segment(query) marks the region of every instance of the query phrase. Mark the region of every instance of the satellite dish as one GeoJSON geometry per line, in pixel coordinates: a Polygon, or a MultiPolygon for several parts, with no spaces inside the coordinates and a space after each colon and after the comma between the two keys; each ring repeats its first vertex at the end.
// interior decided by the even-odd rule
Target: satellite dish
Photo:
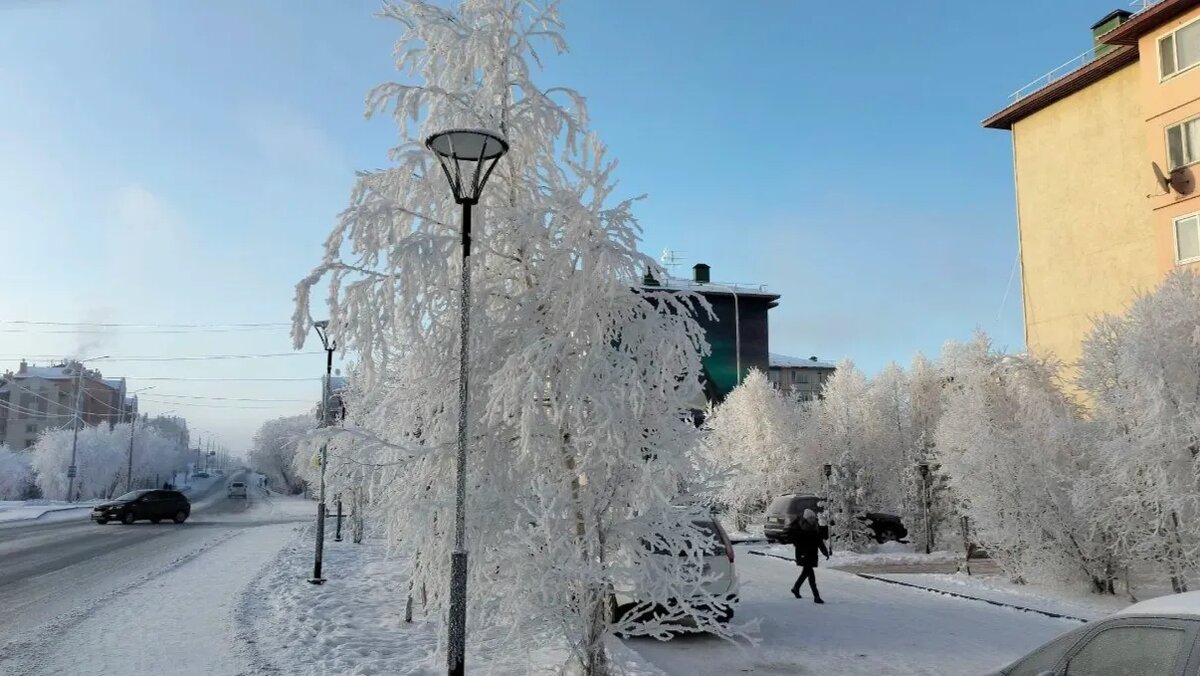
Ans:
{"type": "Polygon", "coordinates": [[[1167,194],[1171,191],[1172,185],[1171,177],[1165,174],[1156,162],[1152,162],[1152,167],[1155,177],[1160,189],[1162,192],[1159,194],[1167,194]]]}
{"type": "Polygon", "coordinates": [[[1180,167],[1171,172],[1168,180],[1170,188],[1180,195],[1188,195],[1194,190],[1194,178],[1190,167],[1180,167]]]}

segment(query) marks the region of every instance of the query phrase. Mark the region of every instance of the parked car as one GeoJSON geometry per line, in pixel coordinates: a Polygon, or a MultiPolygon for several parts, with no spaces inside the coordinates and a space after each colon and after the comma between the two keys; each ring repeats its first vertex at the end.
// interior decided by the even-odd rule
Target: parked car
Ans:
{"type": "MultiPolygon", "coordinates": [[[[717,519],[707,515],[695,517],[692,522],[708,541],[702,543],[704,573],[715,578],[703,584],[706,594],[722,599],[721,621],[728,622],[733,618],[738,598],[738,586],[734,563],[735,556],[732,542],[717,519]]],[[[638,590],[631,584],[616,584],[612,601],[613,618],[618,621],[646,600],[639,597],[638,590]]],[[[673,556],[673,552],[655,550],[655,554],[673,556]]],[[[652,608],[645,612],[651,615],[666,609],[652,608]]]]}
{"type": "Polygon", "coordinates": [[[200,478],[209,478],[210,474],[206,471],[200,470],[202,471],[197,471],[193,473],[193,477],[200,478]]]}
{"type": "Polygon", "coordinates": [[[227,498],[238,498],[247,499],[247,484],[243,482],[231,482],[227,488],[227,498]]]}
{"type": "Polygon", "coordinates": [[[899,541],[906,537],[908,532],[899,516],[885,513],[866,513],[858,518],[866,523],[873,533],[876,541],[881,544],[890,541],[899,541]]]}
{"type": "Polygon", "coordinates": [[[182,493],[176,490],[146,489],[130,492],[95,507],[91,513],[91,519],[100,524],[105,524],[111,521],[118,521],[129,525],[138,520],[149,520],[155,524],[168,518],[177,523],[183,523],[190,515],[191,504],[182,493]]]}
{"type": "Polygon", "coordinates": [[[1137,603],[1103,620],[1091,622],[1057,638],[990,676],[1068,676],[1102,674],[1149,676],[1178,676],[1196,674],[1200,668],[1200,591],[1166,596],[1137,603]]]}
{"type": "MultiPolygon", "coordinates": [[[[813,494],[804,493],[781,495],[773,500],[766,510],[764,525],[764,535],[769,543],[790,543],[791,534],[806,509],[811,509],[819,515],[824,511],[824,499],[813,494]]],[[[828,537],[828,524],[822,527],[822,537],[828,537]]]]}

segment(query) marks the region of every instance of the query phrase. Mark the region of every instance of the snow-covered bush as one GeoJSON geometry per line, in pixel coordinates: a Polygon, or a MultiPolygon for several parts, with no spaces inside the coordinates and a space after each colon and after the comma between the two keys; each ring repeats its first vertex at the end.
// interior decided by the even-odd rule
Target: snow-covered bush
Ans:
{"type": "Polygon", "coordinates": [[[742,381],[708,417],[705,426],[707,430],[701,448],[708,461],[723,472],[724,478],[715,496],[717,502],[728,509],[739,530],[744,530],[753,518],[758,517],[774,497],[798,489],[802,481],[815,479],[818,474],[816,459],[800,457],[800,418],[804,414],[799,403],[786,400],[761,371],[753,368],[742,381]]]}
{"type": "MultiPolygon", "coordinates": [[[[299,445],[315,428],[316,422],[311,415],[297,415],[277,418],[264,423],[255,434],[248,455],[248,460],[255,470],[267,476],[269,486],[275,490],[288,493],[298,493],[304,490],[306,474],[299,470],[297,463],[299,445]]],[[[299,460],[301,467],[308,468],[311,464],[311,456],[299,460]]]]}
{"type": "Polygon", "coordinates": [[[587,131],[582,97],[567,88],[542,88],[531,79],[538,64],[535,43],[565,49],[554,4],[513,0],[469,1],[450,7],[410,0],[382,10],[405,27],[395,53],[406,84],[383,84],[368,97],[372,113],[393,108],[401,138],[389,170],[361,173],[340,222],[328,239],[324,261],[298,287],[294,335],[301,344],[311,327],[311,289],[327,277],[330,335],[358,360],[360,396],[353,425],[336,434],[360,441],[338,449],[380,469],[372,478],[391,539],[415,553],[409,561],[414,586],[426,589],[429,616],[444,618],[453,530],[461,288],[459,208],[422,140],[435,131],[457,127],[486,127],[505,135],[510,145],[476,208],[472,253],[467,503],[471,631],[504,625],[511,640],[534,645],[549,631],[569,645],[573,660],[587,675],[608,673],[604,639],[609,631],[662,635],[662,623],[610,623],[612,591],[617,584],[633,584],[651,605],[694,596],[697,604],[675,608],[703,630],[731,637],[735,631],[720,623],[722,601],[702,588],[701,536],[674,503],[689,474],[696,433],[687,408],[700,394],[700,357],[707,349],[692,313],[706,310],[698,299],[640,287],[643,272],[663,273],[655,262],[635,250],[640,236],[630,200],[617,200],[604,146],[587,131]],[[656,556],[660,547],[689,556],[656,556]]]}
{"type": "Polygon", "coordinates": [[[0,500],[16,500],[30,497],[30,490],[34,483],[34,476],[31,464],[31,454],[27,452],[16,452],[4,445],[0,445],[0,500]]]}
{"type": "MultiPolygon", "coordinates": [[[[124,491],[126,487],[150,487],[158,477],[167,477],[186,464],[186,451],[173,440],[165,438],[152,428],[136,427],[134,437],[132,482],[128,471],[130,444],[130,424],[121,424],[110,428],[105,425],[80,427],[78,434],[76,457],[77,475],[74,482],[75,497],[80,499],[105,498],[124,491]]],[[[67,490],[69,483],[67,472],[71,463],[73,431],[69,428],[44,432],[30,450],[37,484],[45,496],[52,499],[68,499],[67,490]]]]}
{"type": "Polygon", "coordinates": [[[1081,486],[1077,499],[1096,513],[1097,529],[1106,539],[1117,557],[1133,565],[1160,571],[1178,592],[1188,589],[1188,574],[1195,575],[1200,557],[1200,406],[1200,276],[1179,270],[1168,277],[1156,291],[1139,296],[1122,316],[1100,318],[1085,343],[1077,381],[1093,402],[1095,423],[1099,428],[1099,468],[1090,481],[1081,486]]]}

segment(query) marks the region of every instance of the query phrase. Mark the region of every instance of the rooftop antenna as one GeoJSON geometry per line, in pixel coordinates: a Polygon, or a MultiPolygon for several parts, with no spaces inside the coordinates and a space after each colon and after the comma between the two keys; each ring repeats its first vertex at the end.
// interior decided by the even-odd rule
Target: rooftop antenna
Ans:
{"type": "Polygon", "coordinates": [[[660,257],[660,262],[668,271],[671,278],[676,278],[675,268],[682,263],[684,252],[671,250],[665,247],[660,257]]]}

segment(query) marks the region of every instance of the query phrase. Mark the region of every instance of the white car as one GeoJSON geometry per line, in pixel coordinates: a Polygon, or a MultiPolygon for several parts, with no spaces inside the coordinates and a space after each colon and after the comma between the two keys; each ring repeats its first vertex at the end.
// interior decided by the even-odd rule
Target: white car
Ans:
{"type": "MultiPolygon", "coordinates": [[[[703,584],[706,593],[721,600],[722,621],[727,622],[733,617],[738,598],[738,584],[734,564],[735,557],[732,542],[717,519],[710,516],[698,516],[691,522],[709,539],[705,544],[703,562],[704,574],[713,578],[703,584]]],[[[640,603],[644,601],[632,584],[619,584],[615,586],[613,597],[613,616],[616,621],[623,617],[640,603]]],[[[666,552],[657,552],[662,555],[670,555],[666,552]]]]}
{"type": "Polygon", "coordinates": [[[1200,672],[1200,592],[1188,592],[1166,596],[1137,603],[1103,620],[1088,623],[1048,643],[991,676],[1194,676],[1200,672]]]}
{"type": "Polygon", "coordinates": [[[248,496],[247,484],[243,482],[233,482],[228,485],[227,492],[227,498],[241,498],[246,499],[248,496]]]}

